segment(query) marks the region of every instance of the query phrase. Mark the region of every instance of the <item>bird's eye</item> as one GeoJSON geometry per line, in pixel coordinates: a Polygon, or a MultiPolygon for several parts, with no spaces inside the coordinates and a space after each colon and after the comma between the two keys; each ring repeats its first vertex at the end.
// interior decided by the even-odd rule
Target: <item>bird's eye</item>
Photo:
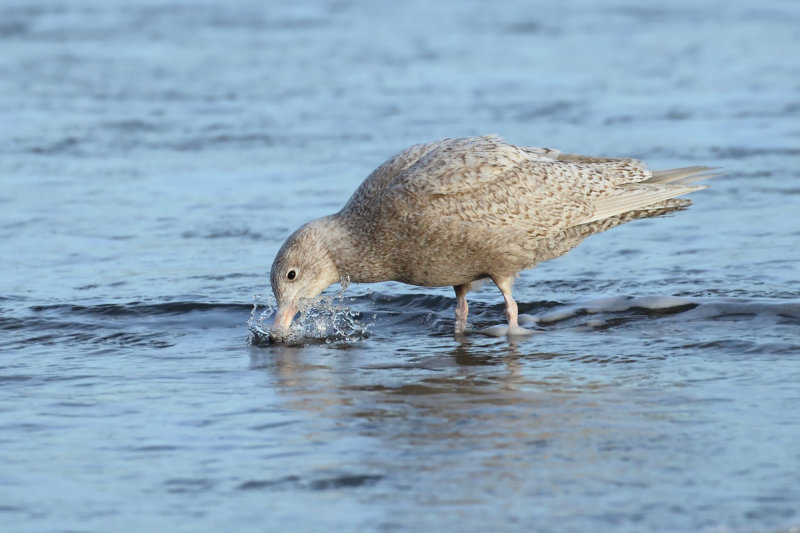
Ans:
{"type": "Polygon", "coordinates": [[[296,276],[296,271],[294,270],[289,270],[287,274],[287,279],[290,280],[294,280],[296,276]]]}

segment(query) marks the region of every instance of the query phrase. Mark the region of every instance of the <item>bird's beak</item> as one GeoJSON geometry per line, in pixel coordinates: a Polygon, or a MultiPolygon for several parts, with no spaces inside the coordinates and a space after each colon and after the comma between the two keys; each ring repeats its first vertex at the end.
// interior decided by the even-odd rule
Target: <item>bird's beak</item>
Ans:
{"type": "Polygon", "coordinates": [[[294,318],[298,311],[298,307],[295,301],[293,300],[284,306],[279,308],[275,317],[275,319],[270,329],[270,337],[274,339],[281,339],[285,338],[289,331],[289,329],[294,318]]]}

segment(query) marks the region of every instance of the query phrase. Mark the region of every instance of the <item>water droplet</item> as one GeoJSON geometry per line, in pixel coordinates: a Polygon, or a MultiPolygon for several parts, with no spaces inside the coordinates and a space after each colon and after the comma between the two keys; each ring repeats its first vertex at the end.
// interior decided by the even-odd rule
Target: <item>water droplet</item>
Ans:
{"type": "MultiPolygon", "coordinates": [[[[368,325],[360,321],[360,314],[346,305],[343,294],[346,284],[334,295],[321,295],[308,304],[303,306],[299,316],[292,324],[287,341],[315,340],[330,343],[336,341],[352,341],[368,337],[368,325]]],[[[256,345],[267,345],[272,342],[269,338],[269,329],[277,309],[277,305],[273,298],[255,295],[254,304],[248,324],[250,332],[249,339],[250,343],[256,345]]]]}

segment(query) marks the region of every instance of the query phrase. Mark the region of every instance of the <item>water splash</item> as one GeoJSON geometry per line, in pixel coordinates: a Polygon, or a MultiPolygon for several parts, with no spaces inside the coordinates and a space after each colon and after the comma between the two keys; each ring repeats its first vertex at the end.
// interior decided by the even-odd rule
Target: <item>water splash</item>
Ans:
{"type": "MultiPolygon", "coordinates": [[[[368,337],[368,324],[360,321],[360,313],[351,309],[346,302],[354,302],[353,298],[345,299],[343,293],[348,284],[344,283],[336,295],[322,295],[315,298],[311,304],[304,307],[299,316],[292,324],[288,335],[284,342],[292,343],[354,341],[368,337]]],[[[273,343],[269,336],[269,329],[277,311],[277,304],[272,296],[255,295],[253,308],[248,324],[250,333],[249,342],[254,345],[263,346],[273,343]]]]}
{"type": "Polygon", "coordinates": [[[266,297],[257,293],[253,298],[253,307],[250,318],[248,320],[249,335],[248,340],[250,344],[257,345],[266,345],[270,344],[269,333],[269,325],[274,319],[275,314],[277,310],[277,304],[272,296],[266,297]]]}

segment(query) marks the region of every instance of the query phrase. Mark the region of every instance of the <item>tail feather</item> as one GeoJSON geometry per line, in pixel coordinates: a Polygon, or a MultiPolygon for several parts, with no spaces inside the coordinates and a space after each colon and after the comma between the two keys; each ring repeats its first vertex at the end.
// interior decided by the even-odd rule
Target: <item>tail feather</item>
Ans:
{"type": "Polygon", "coordinates": [[[677,183],[684,184],[719,176],[722,173],[709,173],[713,170],[718,170],[714,167],[700,166],[694,166],[690,167],[686,167],[653,172],[651,177],[642,183],[657,184],[668,184],[677,183]]]}
{"type": "Polygon", "coordinates": [[[568,235],[585,237],[606,231],[622,224],[635,220],[646,218],[662,216],[688,208],[692,204],[691,200],[682,198],[672,198],[633,210],[628,211],[613,216],[579,225],[567,230],[568,235]]]}
{"type": "Polygon", "coordinates": [[[589,217],[579,223],[588,223],[612,217],[631,211],[637,210],[675,197],[706,188],[706,186],[674,185],[657,185],[637,183],[627,187],[616,189],[614,193],[601,199],[594,204],[595,212],[589,217]]]}
{"type": "Polygon", "coordinates": [[[618,216],[631,211],[646,211],[647,207],[659,204],[664,205],[672,205],[667,200],[709,187],[705,185],[692,185],[697,181],[707,179],[721,174],[709,172],[715,168],[703,166],[694,166],[653,172],[651,177],[646,180],[621,186],[595,203],[593,214],[578,223],[587,224],[618,216]]]}

